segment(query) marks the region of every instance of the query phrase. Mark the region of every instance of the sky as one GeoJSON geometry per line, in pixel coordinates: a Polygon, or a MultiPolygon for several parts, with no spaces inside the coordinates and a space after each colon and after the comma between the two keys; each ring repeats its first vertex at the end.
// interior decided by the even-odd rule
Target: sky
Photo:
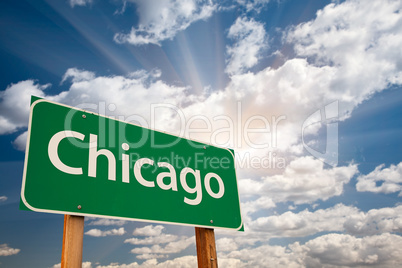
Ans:
{"type": "MultiPolygon", "coordinates": [[[[2,0],[0,4],[0,240],[0,267],[60,267],[63,230],[63,215],[19,210],[31,95],[75,107],[90,108],[95,112],[164,132],[234,150],[244,232],[215,229],[219,267],[402,267],[402,161],[400,156],[402,147],[402,0],[356,0],[336,1],[314,0],[239,0],[235,1],[159,0],[58,0],[2,0]]],[[[85,217],[83,267],[111,268],[134,267],[196,267],[194,228],[189,226],[85,217]]]]}

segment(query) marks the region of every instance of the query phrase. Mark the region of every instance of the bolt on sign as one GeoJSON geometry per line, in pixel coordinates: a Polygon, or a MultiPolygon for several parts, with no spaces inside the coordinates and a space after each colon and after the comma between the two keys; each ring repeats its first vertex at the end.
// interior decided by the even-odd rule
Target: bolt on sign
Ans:
{"type": "Polygon", "coordinates": [[[235,168],[234,151],[152,130],[136,125],[46,100],[33,97],[31,105],[23,180],[21,194],[21,208],[39,212],[43,212],[87,216],[94,216],[123,219],[178,224],[211,228],[222,228],[239,230],[242,226],[238,189],[235,168]]]}

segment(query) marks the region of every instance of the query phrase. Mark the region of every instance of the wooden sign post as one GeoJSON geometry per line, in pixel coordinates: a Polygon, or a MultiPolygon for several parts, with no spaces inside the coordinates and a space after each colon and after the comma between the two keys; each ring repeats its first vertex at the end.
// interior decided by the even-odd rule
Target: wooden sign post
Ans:
{"type": "Polygon", "coordinates": [[[214,233],[214,229],[204,228],[195,227],[196,242],[197,256],[198,268],[217,268],[218,266],[214,233]]]}
{"type": "Polygon", "coordinates": [[[81,268],[82,266],[83,239],[84,229],[84,216],[64,215],[64,224],[63,241],[61,263],[61,268],[81,268]]]}

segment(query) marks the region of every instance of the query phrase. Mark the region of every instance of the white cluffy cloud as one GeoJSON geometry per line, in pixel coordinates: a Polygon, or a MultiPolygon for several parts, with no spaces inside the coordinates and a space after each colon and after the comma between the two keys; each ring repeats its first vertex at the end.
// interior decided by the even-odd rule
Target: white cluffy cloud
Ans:
{"type": "Polygon", "coordinates": [[[193,23],[200,20],[204,20],[210,17],[217,7],[210,1],[205,1],[187,0],[183,1],[171,0],[153,0],[149,1],[133,0],[128,1],[135,3],[137,7],[137,12],[139,16],[139,23],[138,27],[132,27],[130,33],[119,33],[115,35],[114,40],[119,43],[127,43],[135,45],[154,44],[160,45],[160,42],[167,39],[171,39],[179,32],[184,30],[193,23]]]}
{"type": "Polygon", "coordinates": [[[164,227],[161,225],[148,225],[141,228],[137,228],[133,231],[133,235],[138,236],[145,236],[145,238],[136,238],[136,237],[124,240],[124,243],[129,243],[135,245],[154,245],[149,247],[137,247],[131,250],[131,253],[137,254],[137,258],[142,259],[152,259],[167,258],[168,256],[167,254],[179,253],[184,250],[191,245],[195,243],[195,237],[188,237],[184,236],[180,237],[175,235],[163,233],[164,227]]]}
{"type": "Polygon", "coordinates": [[[338,4],[333,3],[328,5],[322,10],[318,11],[316,19],[295,27],[289,32],[287,40],[294,45],[296,54],[301,57],[308,57],[311,62],[318,66],[328,66],[335,67],[336,73],[332,80],[333,94],[340,94],[342,99],[349,100],[350,104],[349,109],[354,105],[360,103],[372,94],[385,88],[390,84],[402,84],[402,71],[400,67],[402,55],[397,52],[402,41],[402,18],[401,13],[402,5],[401,1],[394,0],[365,2],[358,0],[351,0],[338,4]]]}
{"type": "Polygon", "coordinates": [[[138,268],[142,267],[145,268],[149,267],[162,268],[172,268],[176,267],[183,268],[188,268],[197,267],[197,258],[194,256],[182,256],[184,257],[179,257],[171,260],[163,261],[165,262],[160,262],[159,263],[157,259],[151,259],[144,261],[141,265],[136,262],[135,262],[128,264],[118,264],[112,263],[108,265],[102,266],[97,266],[97,268],[138,268]]]}
{"type": "Polygon", "coordinates": [[[18,254],[20,251],[20,249],[11,248],[6,244],[0,244],[0,256],[8,256],[18,254]]]}
{"type": "Polygon", "coordinates": [[[347,216],[344,225],[345,231],[351,234],[361,236],[379,234],[387,232],[394,233],[402,233],[402,206],[400,205],[394,208],[390,208],[372,209],[365,213],[365,212],[354,213],[347,216]]]}
{"type": "MultiPolygon", "coordinates": [[[[218,252],[218,263],[220,267],[248,267],[265,268],[268,262],[271,266],[280,268],[291,267],[297,268],[312,267],[365,267],[367,266],[379,268],[390,268],[397,267],[402,261],[402,237],[398,235],[386,233],[378,235],[361,237],[355,237],[351,235],[345,234],[330,233],[313,239],[303,244],[296,242],[287,246],[279,246],[263,245],[255,247],[246,247],[241,249],[237,249],[233,247],[218,252]]],[[[195,256],[185,256],[158,263],[157,259],[150,259],[140,264],[136,262],[125,264],[113,264],[102,266],[96,266],[99,268],[121,268],[154,267],[162,268],[179,267],[188,268],[197,266],[197,261],[195,256]]],[[[232,240],[217,240],[217,246],[227,245],[232,240]]]]}
{"type": "Polygon", "coordinates": [[[170,242],[163,246],[156,244],[150,247],[137,247],[131,250],[131,253],[145,255],[143,254],[150,254],[150,256],[154,255],[155,254],[169,254],[178,253],[182,251],[191,245],[195,243],[195,237],[183,237],[178,240],[173,242],[170,242]]]}
{"type": "Polygon", "coordinates": [[[233,251],[238,249],[238,245],[237,244],[233,238],[229,238],[223,237],[225,238],[221,238],[217,240],[216,241],[216,245],[217,251],[228,252],[233,251]]]}
{"type": "Polygon", "coordinates": [[[384,234],[359,238],[350,235],[336,234],[328,234],[309,241],[303,246],[294,245],[293,251],[302,250],[305,256],[304,264],[308,267],[322,267],[341,266],[360,267],[364,266],[377,267],[395,267],[402,262],[402,252],[402,236],[385,233],[384,234]]]}
{"type": "Polygon", "coordinates": [[[391,164],[389,168],[385,168],[384,164],[377,166],[374,171],[366,175],[360,175],[357,179],[356,190],[362,192],[369,192],[389,194],[390,193],[400,192],[401,196],[402,184],[402,161],[397,166],[391,164]]]}
{"type": "Polygon", "coordinates": [[[402,240],[401,236],[385,233],[384,234],[359,238],[349,235],[332,233],[318,237],[307,242],[303,246],[298,242],[291,244],[286,247],[265,245],[254,248],[247,248],[240,250],[231,252],[222,256],[223,259],[227,258],[241,260],[239,267],[266,267],[267,262],[274,267],[361,267],[370,265],[370,267],[394,267],[402,261],[401,252],[402,240]]]}
{"type": "Polygon", "coordinates": [[[155,226],[151,225],[147,225],[147,226],[141,228],[137,228],[133,231],[133,235],[142,236],[157,236],[161,235],[162,232],[165,227],[161,225],[157,225],[155,226]]]}
{"type": "MultiPolygon", "coordinates": [[[[142,125],[145,127],[150,127],[150,104],[155,103],[173,103],[178,105],[187,98],[184,93],[186,88],[170,86],[160,80],[154,81],[155,74],[150,74],[146,72],[139,72],[126,76],[96,77],[94,73],[73,68],[67,70],[63,78],[63,82],[70,78],[72,83],[69,90],[56,95],[46,95],[45,91],[50,85],[41,85],[32,80],[27,80],[8,86],[5,91],[0,92],[0,134],[7,134],[16,132],[27,127],[30,107],[29,107],[31,95],[46,98],[46,99],[93,111],[101,114],[114,115],[122,120],[142,125]]],[[[26,131],[16,139],[14,143],[17,148],[23,150],[26,142],[26,131]]],[[[170,113],[174,114],[173,109],[170,113]]]]}
{"type": "Polygon", "coordinates": [[[81,70],[74,68],[69,68],[63,76],[61,83],[65,82],[67,79],[71,78],[71,81],[74,83],[92,80],[95,78],[95,74],[94,73],[89,71],[81,70]]]}
{"type": "Polygon", "coordinates": [[[262,50],[267,47],[266,40],[266,33],[263,24],[259,23],[252,19],[247,19],[246,17],[240,18],[240,16],[230,28],[228,34],[228,38],[235,40],[233,45],[227,47],[227,53],[229,57],[225,71],[229,74],[237,74],[241,73],[257,64],[262,50]]]}
{"type": "Polygon", "coordinates": [[[177,240],[178,237],[176,235],[166,234],[160,234],[160,235],[143,238],[144,239],[134,238],[127,239],[123,242],[125,243],[129,243],[135,245],[145,245],[160,244],[172,242],[176,240],[177,240]]]}
{"type": "Polygon", "coordinates": [[[12,84],[6,88],[6,90],[0,92],[0,134],[7,134],[12,133],[16,131],[21,128],[25,128],[27,126],[29,115],[29,107],[31,95],[34,95],[40,97],[44,97],[45,95],[44,90],[51,86],[48,84],[44,85],[40,85],[36,84],[33,80],[25,80],[27,81],[22,81],[15,84],[12,84]]]}
{"type": "Polygon", "coordinates": [[[296,204],[311,203],[318,200],[326,200],[334,196],[340,196],[343,192],[343,185],[348,183],[353,176],[357,173],[357,165],[351,164],[349,166],[337,167],[330,169],[325,169],[323,162],[308,156],[297,159],[289,163],[282,174],[264,177],[258,180],[250,179],[244,179],[239,181],[241,193],[247,195],[255,195],[268,196],[275,202],[284,202],[291,201],[296,204]]]}
{"type": "Polygon", "coordinates": [[[355,207],[338,204],[333,207],[312,211],[306,210],[296,213],[288,211],[280,215],[275,215],[267,217],[260,217],[246,224],[251,231],[261,234],[262,240],[266,237],[303,237],[317,234],[323,232],[346,232],[352,235],[360,236],[364,236],[395,232],[402,232],[402,206],[378,209],[374,209],[364,212],[355,207]]]}
{"type": "Polygon", "coordinates": [[[73,9],[74,6],[86,6],[87,4],[91,4],[92,2],[92,0],[69,0],[70,5],[73,9]]]}
{"type": "Polygon", "coordinates": [[[8,198],[5,196],[0,196],[0,202],[6,201],[8,198]]]}
{"type": "Polygon", "coordinates": [[[244,6],[246,8],[247,12],[252,11],[256,12],[260,12],[260,11],[266,4],[270,2],[270,0],[236,0],[236,2],[240,5],[244,6]]]}
{"type": "MultiPolygon", "coordinates": [[[[105,226],[121,226],[125,224],[127,222],[123,220],[117,220],[104,218],[100,218],[100,219],[93,220],[88,223],[88,225],[105,226]]],[[[87,216],[86,218],[88,218],[87,216]]]]}
{"type": "Polygon", "coordinates": [[[318,210],[313,212],[306,210],[296,213],[289,211],[279,215],[258,218],[249,224],[250,229],[261,232],[271,237],[302,237],[326,231],[343,231],[344,229],[343,225],[349,215],[353,214],[357,214],[358,210],[357,208],[346,206],[342,204],[339,204],[334,207],[323,210],[318,210]]]}
{"type": "MultiPolygon", "coordinates": [[[[82,262],[82,264],[81,268],[91,268],[93,267],[91,262],[85,261],[87,262],[82,262]]],[[[51,267],[53,268],[61,268],[61,263],[57,264],[56,264],[51,267]]]]}
{"type": "Polygon", "coordinates": [[[125,227],[122,227],[118,229],[114,229],[103,231],[99,229],[92,229],[84,233],[87,235],[97,237],[114,236],[120,236],[125,234],[126,232],[124,228],[125,227]]]}

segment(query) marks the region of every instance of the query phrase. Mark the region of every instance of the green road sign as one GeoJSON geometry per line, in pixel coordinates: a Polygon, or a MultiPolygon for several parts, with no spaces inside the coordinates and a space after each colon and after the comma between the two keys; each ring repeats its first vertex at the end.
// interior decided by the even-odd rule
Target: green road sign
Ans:
{"type": "Polygon", "coordinates": [[[214,228],[241,229],[242,223],[233,151],[163,133],[46,100],[38,99],[33,102],[31,106],[26,154],[21,196],[22,206],[34,211],[66,214],[94,216],[178,224],[214,228]]]}

